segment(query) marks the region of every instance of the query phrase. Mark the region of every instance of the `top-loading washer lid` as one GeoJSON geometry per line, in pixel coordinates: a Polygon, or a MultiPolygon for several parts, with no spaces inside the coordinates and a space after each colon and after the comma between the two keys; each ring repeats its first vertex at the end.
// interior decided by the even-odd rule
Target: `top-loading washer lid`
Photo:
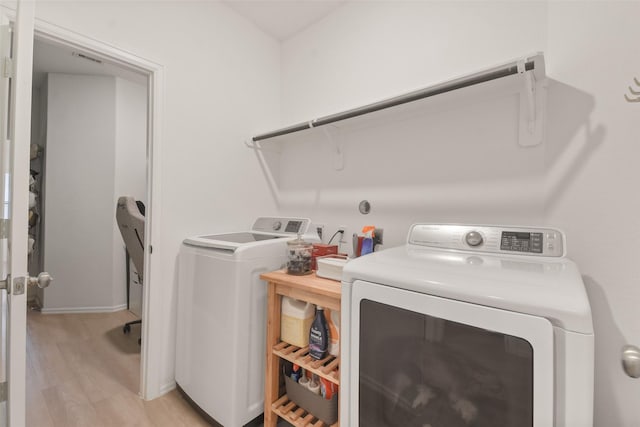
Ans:
{"type": "Polygon", "coordinates": [[[248,243],[260,241],[264,240],[277,239],[282,238],[287,236],[283,235],[279,235],[258,233],[244,232],[237,232],[235,233],[230,233],[206,236],[200,236],[200,239],[209,240],[225,241],[229,242],[238,243],[248,243]]]}
{"type": "Polygon", "coordinates": [[[241,248],[246,248],[254,246],[268,245],[273,243],[282,241],[285,238],[294,238],[299,234],[303,234],[308,231],[310,220],[306,218],[274,217],[258,217],[250,231],[224,233],[192,237],[185,239],[183,243],[193,246],[216,249],[234,252],[241,248]]]}
{"type": "Polygon", "coordinates": [[[187,238],[182,243],[192,246],[222,250],[234,252],[242,248],[247,248],[268,245],[294,238],[295,236],[272,233],[242,232],[235,232],[231,233],[225,233],[214,235],[198,236],[187,238]]]}

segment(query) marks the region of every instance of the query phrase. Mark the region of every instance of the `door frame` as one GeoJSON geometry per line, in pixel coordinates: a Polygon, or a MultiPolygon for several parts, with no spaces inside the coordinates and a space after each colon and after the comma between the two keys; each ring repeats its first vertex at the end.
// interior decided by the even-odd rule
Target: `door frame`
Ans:
{"type": "Polygon", "coordinates": [[[142,330],[140,383],[139,395],[145,400],[152,400],[168,391],[163,389],[160,376],[162,361],[162,345],[163,339],[162,330],[156,325],[161,325],[162,315],[162,287],[149,285],[155,282],[161,283],[161,263],[152,261],[161,259],[162,249],[160,242],[161,218],[161,170],[162,122],[164,91],[164,66],[116,47],[35,18],[34,38],[82,50],[120,65],[146,74],[148,78],[147,89],[147,209],[145,217],[144,285],[143,291],[142,330]]]}

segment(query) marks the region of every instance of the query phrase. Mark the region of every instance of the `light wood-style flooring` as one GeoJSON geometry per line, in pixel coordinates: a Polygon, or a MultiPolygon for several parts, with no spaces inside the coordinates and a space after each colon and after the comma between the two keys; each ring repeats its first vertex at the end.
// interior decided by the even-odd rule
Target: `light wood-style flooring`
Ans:
{"type": "Polygon", "coordinates": [[[122,328],[124,323],[136,318],[128,311],[105,314],[42,314],[36,311],[27,311],[27,427],[84,427],[131,426],[186,427],[209,426],[175,390],[153,401],[144,401],[138,397],[140,364],[140,348],[137,343],[140,332],[140,325],[134,325],[129,335],[123,335],[122,328]]]}

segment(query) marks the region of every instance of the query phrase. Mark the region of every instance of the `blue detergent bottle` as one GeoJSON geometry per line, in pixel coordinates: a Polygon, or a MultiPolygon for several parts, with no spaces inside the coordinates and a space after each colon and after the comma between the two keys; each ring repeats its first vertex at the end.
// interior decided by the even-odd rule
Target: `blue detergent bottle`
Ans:
{"type": "Polygon", "coordinates": [[[314,359],[318,360],[326,357],[329,343],[329,337],[328,326],[325,319],[323,307],[318,306],[316,312],[315,317],[311,326],[309,336],[309,355],[314,359]]]}

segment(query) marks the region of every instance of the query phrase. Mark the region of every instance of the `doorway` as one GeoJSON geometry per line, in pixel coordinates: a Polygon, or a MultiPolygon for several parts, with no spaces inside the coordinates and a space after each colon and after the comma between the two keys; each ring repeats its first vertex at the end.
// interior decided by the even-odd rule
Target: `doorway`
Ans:
{"type": "MultiPolygon", "coordinates": [[[[146,132],[144,168],[145,181],[144,185],[146,201],[144,268],[143,276],[146,284],[153,283],[153,278],[159,276],[159,265],[151,263],[152,242],[156,240],[160,227],[159,215],[160,207],[159,188],[159,179],[153,179],[160,173],[160,135],[162,84],[162,66],[111,46],[50,24],[36,20],[35,37],[38,43],[44,43],[64,49],[76,55],[75,59],[86,61],[89,66],[97,60],[111,67],[120,69],[122,81],[132,76],[140,82],[141,76],[146,90],[146,119],[144,124],[146,132]]],[[[159,315],[152,309],[161,303],[159,289],[153,291],[152,286],[144,286],[142,298],[142,320],[140,362],[139,395],[146,400],[154,399],[167,391],[160,388],[160,379],[153,374],[160,362],[159,348],[162,338],[162,331],[152,328],[154,314],[159,315]]],[[[122,287],[115,292],[124,293],[126,279],[123,273],[121,281],[122,287]]],[[[108,213],[111,218],[115,218],[115,199],[108,213]]],[[[114,233],[112,241],[122,244],[122,238],[114,233]]],[[[125,308],[126,304],[121,302],[119,307],[117,303],[112,304],[110,308],[125,308]]],[[[161,251],[161,247],[155,247],[153,253],[157,256],[161,251]]],[[[129,81],[122,84],[130,89],[133,82],[129,81]]],[[[131,94],[131,90],[125,90],[126,94],[131,94]]],[[[46,226],[46,212],[44,212],[46,226]]]]}
{"type": "Polygon", "coordinates": [[[137,277],[142,274],[128,265],[124,244],[114,217],[116,201],[122,196],[132,196],[143,208],[147,203],[146,186],[147,98],[147,76],[76,49],[36,38],[34,42],[30,195],[29,270],[32,275],[46,270],[56,278],[56,285],[45,289],[34,289],[29,298],[45,313],[89,313],[114,312],[127,308],[141,316],[142,288],[137,277]]]}

